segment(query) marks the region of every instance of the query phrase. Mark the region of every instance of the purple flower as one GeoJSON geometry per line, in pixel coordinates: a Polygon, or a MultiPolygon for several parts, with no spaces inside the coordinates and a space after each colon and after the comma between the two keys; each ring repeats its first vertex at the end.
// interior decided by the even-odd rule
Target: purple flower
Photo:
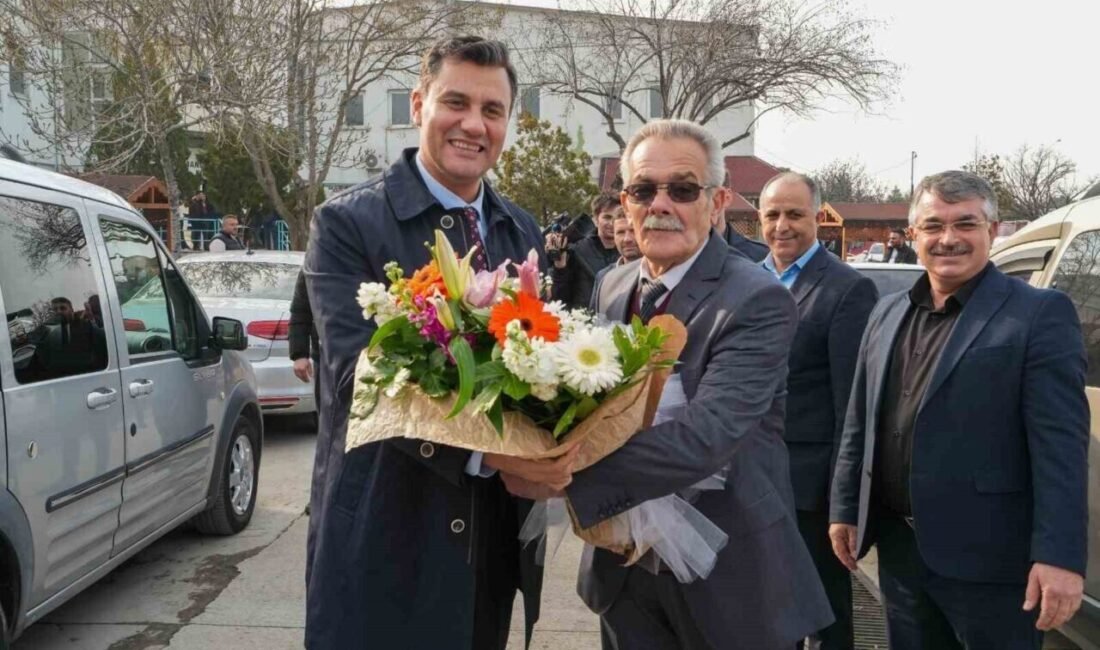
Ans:
{"type": "Polygon", "coordinates": [[[540,292],[539,288],[540,284],[539,261],[538,254],[533,248],[529,253],[526,261],[521,264],[515,265],[517,268],[521,292],[525,293],[534,298],[539,298],[540,292]]]}
{"type": "Polygon", "coordinates": [[[419,296],[414,298],[414,302],[420,311],[409,315],[410,322],[419,328],[419,334],[443,348],[449,354],[448,346],[453,334],[439,321],[435,305],[431,302],[419,296]]]}
{"type": "Polygon", "coordinates": [[[464,296],[464,302],[473,309],[489,308],[496,300],[500,284],[507,276],[507,267],[503,264],[493,271],[478,271],[469,285],[464,296]]]}

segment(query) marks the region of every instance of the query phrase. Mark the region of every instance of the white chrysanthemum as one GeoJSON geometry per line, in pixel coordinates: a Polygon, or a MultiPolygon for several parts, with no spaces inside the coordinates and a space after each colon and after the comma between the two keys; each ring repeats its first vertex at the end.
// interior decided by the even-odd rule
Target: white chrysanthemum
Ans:
{"type": "Polygon", "coordinates": [[[559,341],[555,347],[559,375],[563,383],[577,391],[590,396],[602,391],[611,389],[622,380],[622,368],[618,358],[618,353],[609,330],[598,328],[579,329],[571,337],[559,341]]]}
{"type": "Polygon", "coordinates": [[[557,317],[559,321],[559,330],[561,338],[566,338],[570,336],[575,332],[579,330],[591,327],[595,321],[593,315],[586,310],[582,309],[569,309],[560,301],[553,301],[544,306],[545,311],[557,317]]]}
{"type": "Polygon", "coordinates": [[[363,310],[363,318],[369,320],[373,318],[378,326],[397,316],[399,312],[385,285],[378,283],[362,283],[357,294],[357,301],[363,310]]]}
{"type": "Polygon", "coordinates": [[[538,399],[545,402],[551,401],[557,397],[558,393],[558,384],[533,384],[531,387],[531,394],[538,399]]]}

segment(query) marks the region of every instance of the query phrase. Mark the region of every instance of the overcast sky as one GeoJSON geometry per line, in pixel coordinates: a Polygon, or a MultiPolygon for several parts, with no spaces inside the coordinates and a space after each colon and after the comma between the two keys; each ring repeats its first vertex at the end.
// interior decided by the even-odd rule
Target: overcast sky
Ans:
{"type": "MultiPolygon", "coordinates": [[[[756,138],[756,155],[772,163],[809,172],[836,158],[858,158],[879,181],[908,190],[910,179],[910,152],[916,150],[915,177],[960,166],[973,159],[975,150],[1007,155],[1023,144],[1052,144],[1076,162],[1082,179],[1100,176],[1100,83],[1096,64],[1100,56],[1100,3],[1095,0],[1044,0],[1022,3],[988,0],[851,0],[851,6],[885,23],[876,38],[880,52],[903,68],[895,97],[869,115],[838,101],[805,120],[775,113],[763,117],[756,138]]],[[[557,7],[555,0],[512,0],[516,4],[557,7]]],[[[563,7],[577,4],[572,0],[563,0],[563,7]]]]}

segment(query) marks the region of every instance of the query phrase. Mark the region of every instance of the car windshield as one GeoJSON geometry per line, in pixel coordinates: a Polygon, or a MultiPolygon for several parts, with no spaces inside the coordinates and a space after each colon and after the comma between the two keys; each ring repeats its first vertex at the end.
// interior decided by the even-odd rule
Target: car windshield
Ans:
{"type": "Polygon", "coordinates": [[[180,269],[195,292],[199,297],[287,300],[291,300],[300,266],[295,264],[233,261],[180,263],[180,269]]]}
{"type": "Polygon", "coordinates": [[[924,273],[923,269],[869,268],[859,268],[860,272],[871,279],[875,284],[881,297],[893,293],[909,290],[920,276],[924,273]]]}

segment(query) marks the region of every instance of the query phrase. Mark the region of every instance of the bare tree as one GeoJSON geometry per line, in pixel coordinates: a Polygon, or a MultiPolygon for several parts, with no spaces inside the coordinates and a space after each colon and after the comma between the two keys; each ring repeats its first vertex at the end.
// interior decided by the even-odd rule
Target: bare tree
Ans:
{"type": "Polygon", "coordinates": [[[345,112],[350,103],[361,101],[365,90],[387,80],[408,85],[413,84],[423,50],[445,34],[461,33],[475,24],[483,29],[493,13],[478,8],[476,4],[417,0],[339,6],[330,0],[248,0],[251,7],[239,26],[251,36],[231,39],[237,43],[256,41],[251,52],[242,52],[239,58],[250,61],[249,69],[240,71],[237,79],[242,95],[222,116],[222,132],[241,138],[253,162],[253,166],[273,206],[289,225],[292,248],[304,248],[308,234],[308,223],[316,206],[324,199],[324,183],[333,167],[359,166],[371,152],[362,145],[365,129],[349,130],[345,112]],[[273,161],[290,160],[299,166],[299,184],[292,203],[284,200],[273,174],[273,161]]]}
{"type": "Polygon", "coordinates": [[[624,149],[626,139],[618,130],[622,115],[628,112],[644,122],[653,116],[686,118],[705,125],[733,108],[755,111],[744,130],[721,143],[724,148],[748,137],[761,116],[779,108],[804,117],[829,97],[845,97],[865,109],[887,95],[896,78],[896,67],[877,53],[871,42],[876,23],[853,13],[839,0],[588,0],[585,12],[546,12],[545,27],[526,30],[527,75],[549,91],[570,97],[602,115],[610,138],[624,149]]]}
{"type": "Polygon", "coordinates": [[[889,197],[885,187],[873,179],[866,170],[864,164],[854,159],[837,159],[811,174],[820,188],[822,201],[859,203],[864,202],[883,202],[889,197]]]}
{"type": "Polygon", "coordinates": [[[1033,220],[1069,203],[1085,187],[1076,181],[1076,163],[1046,144],[1033,147],[1025,144],[1005,160],[1003,168],[1003,183],[1008,197],[1011,201],[1011,206],[1003,206],[1019,218],[1033,220]]]}
{"type": "MultiPolygon", "coordinates": [[[[42,102],[31,93],[18,98],[39,145],[55,151],[68,168],[80,168],[89,152],[94,152],[94,171],[110,172],[122,168],[141,152],[153,152],[162,170],[172,213],[180,217],[181,196],[178,182],[186,156],[184,133],[207,120],[222,102],[218,97],[219,81],[210,74],[225,57],[217,42],[191,38],[202,31],[216,4],[199,0],[67,0],[53,3],[36,0],[0,0],[7,60],[19,62],[42,102]]],[[[25,150],[35,146],[28,138],[12,143],[25,150]]]]}

